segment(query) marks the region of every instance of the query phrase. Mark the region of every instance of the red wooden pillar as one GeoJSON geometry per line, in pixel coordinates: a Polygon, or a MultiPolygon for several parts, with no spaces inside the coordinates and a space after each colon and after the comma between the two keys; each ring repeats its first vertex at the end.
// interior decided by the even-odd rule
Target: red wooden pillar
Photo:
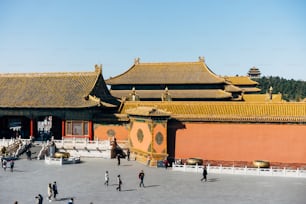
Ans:
{"type": "Polygon", "coordinates": [[[91,120],[88,122],[88,130],[89,140],[92,140],[93,138],[93,124],[91,120]]]}
{"type": "Polygon", "coordinates": [[[65,124],[65,120],[62,120],[62,140],[64,136],[65,138],[65,131],[66,133],[65,129],[66,131],[65,124]]]}
{"type": "Polygon", "coordinates": [[[34,119],[30,119],[30,136],[34,137],[34,119]]]}

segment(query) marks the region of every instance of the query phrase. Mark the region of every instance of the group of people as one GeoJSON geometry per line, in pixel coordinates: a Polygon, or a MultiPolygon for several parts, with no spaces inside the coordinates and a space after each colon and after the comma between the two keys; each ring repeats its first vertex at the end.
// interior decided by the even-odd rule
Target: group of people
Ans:
{"type": "MultiPolygon", "coordinates": [[[[117,181],[118,185],[116,189],[117,191],[121,191],[122,180],[121,179],[119,174],[117,177],[117,181]]],[[[104,185],[107,186],[109,185],[109,173],[107,170],[105,173],[105,180],[104,185]]]]}
{"type": "MultiPolygon", "coordinates": [[[[144,182],[144,177],[145,175],[143,170],[141,170],[138,175],[139,181],[140,179],[139,187],[145,187],[144,182]]],[[[122,182],[121,177],[120,175],[117,175],[117,185],[116,189],[117,191],[121,191],[122,182]]],[[[105,173],[105,180],[104,185],[107,186],[109,185],[109,173],[107,170],[105,173]]]]}
{"type": "MultiPolygon", "coordinates": [[[[51,200],[55,200],[57,199],[58,189],[56,181],[52,182],[54,183],[49,183],[48,186],[47,193],[48,197],[48,201],[51,202],[53,201],[51,200]]],[[[43,204],[43,196],[40,194],[39,194],[35,197],[36,203],[37,204],[43,204]]],[[[67,204],[74,204],[74,198],[70,198],[67,204]]]]}
{"type": "Polygon", "coordinates": [[[56,181],[54,181],[53,184],[49,183],[48,186],[48,199],[50,203],[52,200],[52,196],[55,201],[56,199],[56,197],[58,193],[58,190],[56,181]]]}

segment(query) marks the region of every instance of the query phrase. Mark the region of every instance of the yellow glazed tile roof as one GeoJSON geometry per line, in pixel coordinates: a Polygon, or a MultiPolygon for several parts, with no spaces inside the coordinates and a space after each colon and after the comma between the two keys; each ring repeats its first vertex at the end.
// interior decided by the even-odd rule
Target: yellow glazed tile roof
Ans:
{"type": "Polygon", "coordinates": [[[69,73],[71,72],[55,73],[38,73],[16,74],[0,74],[0,107],[3,108],[77,108],[99,106],[107,106],[114,107],[113,103],[116,103],[115,99],[110,95],[105,84],[100,70],[96,69],[96,72],[77,72],[69,73]],[[97,87],[100,87],[99,91],[97,91],[97,87]]]}
{"type": "Polygon", "coordinates": [[[140,106],[142,107],[138,107],[126,110],[127,114],[132,115],[149,116],[170,116],[170,113],[163,110],[157,109],[153,107],[148,107],[140,106]]]}
{"type": "Polygon", "coordinates": [[[231,83],[235,85],[258,85],[258,82],[255,81],[250,79],[248,76],[225,76],[224,78],[231,83]]]}
{"type": "Polygon", "coordinates": [[[226,85],[225,86],[225,91],[232,92],[242,92],[242,89],[234,85],[230,84],[226,85]]]}
{"type": "Polygon", "coordinates": [[[126,114],[126,110],[141,106],[151,106],[171,113],[171,117],[179,119],[189,120],[212,121],[236,121],[259,122],[306,122],[306,103],[296,103],[290,102],[286,103],[260,102],[255,103],[239,102],[179,102],[175,101],[169,102],[143,102],[139,101],[135,102],[127,101],[122,105],[121,114],[126,114]]]}
{"type": "Polygon", "coordinates": [[[268,94],[244,94],[243,96],[243,100],[247,102],[270,102],[268,101],[277,102],[283,102],[282,98],[282,94],[272,94],[272,100],[270,100],[270,95],[268,94]]]}
{"type": "Polygon", "coordinates": [[[153,63],[136,63],[128,70],[122,74],[115,77],[112,77],[106,80],[106,84],[110,85],[123,84],[219,84],[226,83],[224,78],[218,76],[211,71],[203,61],[197,62],[175,62],[153,63]]]}
{"type": "Polygon", "coordinates": [[[261,91],[262,90],[256,87],[240,87],[242,91],[246,93],[251,93],[249,92],[253,93],[257,93],[261,91]]]}

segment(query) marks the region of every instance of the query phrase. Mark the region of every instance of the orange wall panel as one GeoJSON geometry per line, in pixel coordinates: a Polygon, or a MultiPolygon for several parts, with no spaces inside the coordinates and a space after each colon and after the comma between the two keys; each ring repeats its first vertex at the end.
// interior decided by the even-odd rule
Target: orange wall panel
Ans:
{"type": "Polygon", "coordinates": [[[268,160],[272,162],[301,163],[306,163],[306,125],[280,124],[251,124],[217,123],[185,123],[185,129],[178,129],[176,133],[176,140],[175,157],[179,158],[200,157],[206,160],[246,161],[252,161],[257,159],[268,160]]]}
{"type": "Polygon", "coordinates": [[[94,127],[94,139],[103,140],[105,140],[112,139],[113,137],[110,138],[109,133],[112,132],[117,140],[128,140],[128,137],[129,133],[128,128],[124,125],[108,125],[110,124],[105,125],[99,124],[95,124],[94,127]]]}
{"type": "Polygon", "coordinates": [[[135,148],[147,152],[152,140],[152,136],[150,128],[148,123],[134,121],[130,132],[130,139],[134,149],[135,148]],[[143,134],[143,140],[141,141],[139,141],[137,135],[139,130],[141,130],[143,134]]]}
{"type": "Polygon", "coordinates": [[[164,124],[156,124],[153,130],[153,136],[154,134],[153,141],[153,147],[155,151],[155,153],[167,153],[167,149],[166,151],[167,145],[167,134],[166,125],[164,124]],[[162,143],[160,144],[158,144],[156,140],[156,136],[159,132],[163,137],[162,143]]]}

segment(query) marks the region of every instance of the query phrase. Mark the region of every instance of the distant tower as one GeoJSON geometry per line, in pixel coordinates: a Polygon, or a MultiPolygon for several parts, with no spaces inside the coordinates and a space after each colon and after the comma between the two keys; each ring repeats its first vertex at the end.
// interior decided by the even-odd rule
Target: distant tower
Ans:
{"type": "Polygon", "coordinates": [[[252,78],[260,78],[261,72],[260,74],[260,70],[254,66],[253,67],[249,69],[248,74],[249,77],[252,78]]]}

